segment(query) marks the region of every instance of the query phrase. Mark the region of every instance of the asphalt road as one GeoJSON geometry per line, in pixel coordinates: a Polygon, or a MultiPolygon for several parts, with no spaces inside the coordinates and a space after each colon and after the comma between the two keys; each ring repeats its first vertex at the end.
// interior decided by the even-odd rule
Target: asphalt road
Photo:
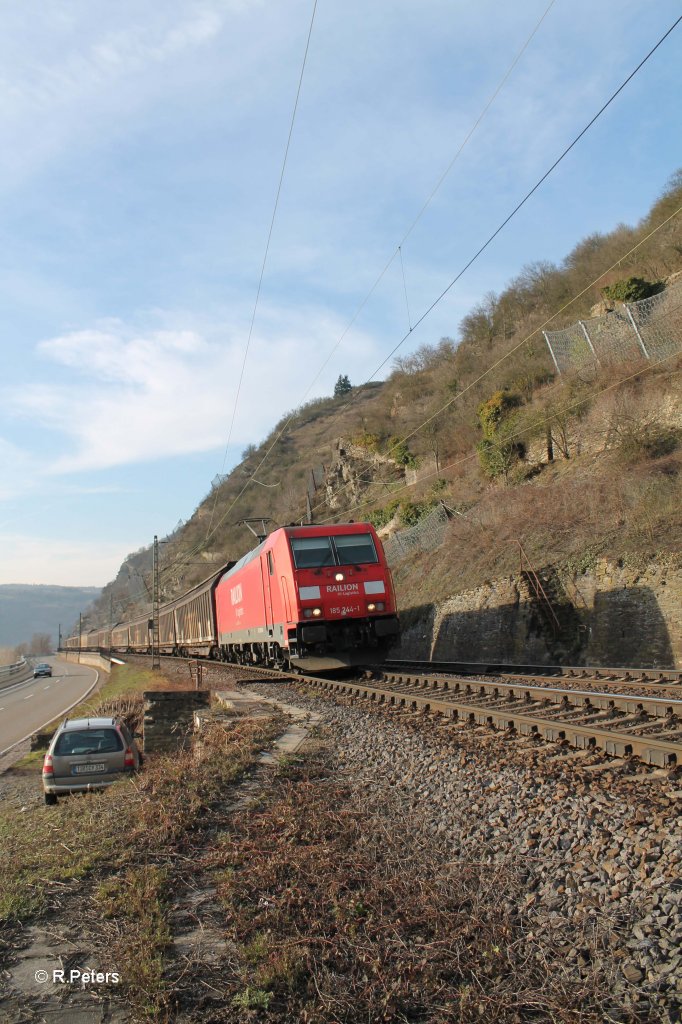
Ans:
{"type": "Polygon", "coordinates": [[[61,715],[73,704],[83,698],[99,678],[97,670],[88,666],[64,661],[53,656],[39,659],[53,665],[53,677],[32,678],[11,688],[0,690],[0,757],[9,748],[61,715]]]}

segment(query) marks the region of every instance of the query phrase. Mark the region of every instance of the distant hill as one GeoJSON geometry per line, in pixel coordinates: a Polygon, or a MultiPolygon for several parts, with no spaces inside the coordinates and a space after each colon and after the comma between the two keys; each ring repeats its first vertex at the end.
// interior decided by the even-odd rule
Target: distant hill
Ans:
{"type": "Polygon", "coordinates": [[[0,586],[0,645],[13,647],[21,643],[29,642],[35,633],[48,633],[56,646],[60,622],[64,634],[69,633],[78,619],[79,613],[87,608],[101,593],[100,587],[69,587],[42,585],[5,584],[0,586]]]}

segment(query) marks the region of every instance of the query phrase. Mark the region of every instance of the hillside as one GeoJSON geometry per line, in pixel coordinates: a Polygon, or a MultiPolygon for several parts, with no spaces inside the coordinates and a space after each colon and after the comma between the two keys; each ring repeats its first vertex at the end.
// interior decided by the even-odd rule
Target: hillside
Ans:
{"type": "MultiPolygon", "coordinates": [[[[602,556],[643,563],[679,557],[682,537],[679,375],[681,334],[678,276],[682,266],[682,172],[678,172],[646,218],[636,226],[619,225],[612,233],[585,238],[558,267],[545,262],[525,267],[500,295],[490,294],[461,321],[457,340],[447,338],[396,360],[388,380],[355,387],[349,395],[314,401],[284,417],[261,444],[250,446],[230,475],[218,480],[189,520],[161,548],[161,599],[170,598],[253,546],[255,540],[241,521],[250,517],[269,517],[271,526],[294,521],[370,518],[387,532],[413,525],[441,500],[454,515],[437,561],[428,553],[395,566],[402,609],[415,608],[519,568],[519,541],[534,565],[587,564],[602,556]],[[663,356],[646,361],[626,352],[606,360],[577,363],[559,374],[542,334],[586,320],[601,332],[626,321],[619,300],[658,294],[666,299],[660,315],[667,347],[663,356]]],[[[113,607],[115,619],[149,607],[151,556],[149,549],[130,555],[96,607],[91,620],[106,623],[113,607]]]]}
{"type": "Polygon", "coordinates": [[[87,608],[100,594],[100,589],[93,587],[68,587],[41,585],[0,584],[0,645],[11,647],[30,642],[34,634],[48,634],[52,641],[52,646],[56,647],[60,622],[65,636],[78,622],[79,613],[87,608]]]}

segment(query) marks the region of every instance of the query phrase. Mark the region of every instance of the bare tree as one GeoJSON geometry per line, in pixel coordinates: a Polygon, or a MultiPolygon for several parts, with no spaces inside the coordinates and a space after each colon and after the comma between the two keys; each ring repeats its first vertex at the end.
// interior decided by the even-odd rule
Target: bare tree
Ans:
{"type": "Polygon", "coordinates": [[[29,646],[28,653],[32,655],[41,655],[49,653],[52,649],[54,645],[52,637],[47,633],[35,633],[32,637],[29,646]]]}

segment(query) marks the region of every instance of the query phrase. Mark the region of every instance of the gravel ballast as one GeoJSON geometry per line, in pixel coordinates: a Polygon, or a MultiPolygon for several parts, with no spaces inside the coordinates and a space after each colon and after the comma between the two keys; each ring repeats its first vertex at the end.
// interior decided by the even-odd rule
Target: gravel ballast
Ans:
{"type": "Polygon", "coordinates": [[[419,810],[426,842],[440,848],[450,859],[513,866],[523,883],[522,905],[516,908],[535,939],[544,935],[562,952],[562,969],[570,974],[593,968],[597,950],[605,971],[613,974],[614,1000],[642,1021],[679,1022],[682,1003],[682,827],[679,816],[682,799],[682,782],[679,775],[559,747],[500,736],[406,713],[380,711],[347,698],[322,698],[299,685],[249,684],[249,689],[320,713],[336,749],[337,769],[380,800],[387,790],[401,803],[419,810]]]}

